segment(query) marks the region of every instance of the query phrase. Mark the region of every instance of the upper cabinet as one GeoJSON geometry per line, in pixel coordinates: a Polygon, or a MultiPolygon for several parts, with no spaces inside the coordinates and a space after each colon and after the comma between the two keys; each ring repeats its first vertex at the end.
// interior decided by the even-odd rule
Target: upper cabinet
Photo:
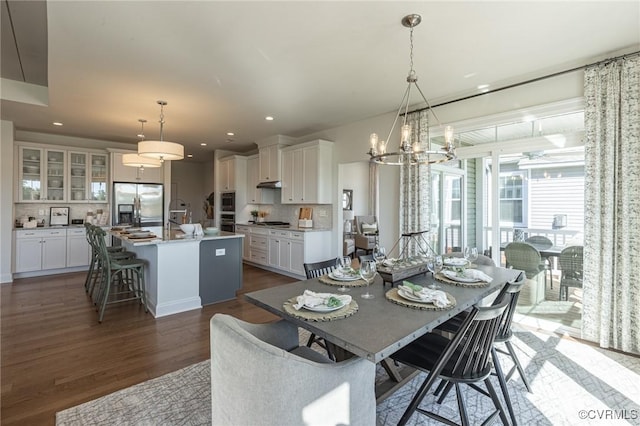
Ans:
{"type": "Polygon", "coordinates": [[[332,200],[331,196],[333,143],[328,141],[318,140],[282,149],[282,182],[281,203],[286,204],[331,204],[332,200]]]}
{"type": "Polygon", "coordinates": [[[17,145],[18,165],[18,183],[16,201],[21,202],[38,202],[42,201],[55,202],[107,202],[107,171],[108,157],[106,153],[83,150],[70,150],[49,148],[21,143],[17,145]]]}
{"type": "Polygon", "coordinates": [[[281,180],[281,173],[280,160],[281,158],[279,145],[269,145],[271,146],[266,146],[259,149],[259,171],[258,182],[278,181],[281,180]]]}
{"type": "MultiPolygon", "coordinates": [[[[122,159],[122,155],[130,152],[112,152],[111,155],[112,161],[112,165],[111,169],[113,182],[151,183],[163,183],[163,171],[165,166],[151,168],[147,167],[143,168],[127,166],[123,165],[122,159]]],[[[131,151],[130,153],[135,153],[135,151],[131,151]]]]}
{"type": "Polygon", "coordinates": [[[258,204],[274,204],[274,189],[265,189],[257,188],[257,184],[261,182],[259,178],[259,163],[261,159],[257,156],[247,157],[247,183],[246,187],[247,199],[247,203],[258,204]]]}
{"type": "Polygon", "coordinates": [[[219,171],[220,187],[219,185],[221,191],[235,191],[235,160],[232,156],[228,158],[222,159],[219,162],[219,171]]]}

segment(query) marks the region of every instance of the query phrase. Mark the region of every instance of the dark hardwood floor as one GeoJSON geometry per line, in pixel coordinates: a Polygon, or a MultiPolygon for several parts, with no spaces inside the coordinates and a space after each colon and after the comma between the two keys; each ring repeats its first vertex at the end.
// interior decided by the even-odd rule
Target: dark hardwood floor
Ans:
{"type": "MultiPolygon", "coordinates": [[[[54,425],[56,412],[184,367],[209,358],[209,320],[216,313],[227,313],[251,322],[267,322],[277,319],[273,315],[244,301],[240,295],[236,300],[206,306],[202,309],[156,319],[150,314],[145,314],[141,306],[134,302],[108,306],[102,325],[98,323],[95,309],[84,291],[84,272],[36,278],[22,279],[1,286],[1,407],[0,422],[3,426],[18,425],[54,425]]],[[[245,265],[242,293],[296,281],[288,277],[245,265]]]]}

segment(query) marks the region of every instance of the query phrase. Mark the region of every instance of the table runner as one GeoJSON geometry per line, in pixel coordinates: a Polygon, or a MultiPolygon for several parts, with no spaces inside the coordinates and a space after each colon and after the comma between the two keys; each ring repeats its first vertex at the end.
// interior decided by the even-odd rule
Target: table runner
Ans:
{"type": "Polygon", "coordinates": [[[331,312],[316,312],[307,310],[303,308],[299,310],[297,310],[292,306],[297,303],[297,297],[293,297],[283,304],[283,308],[286,313],[292,316],[303,320],[321,322],[331,321],[348,317],[356,313],[359,307],[357,303],[354,299],[347,306],[331,312]]]}

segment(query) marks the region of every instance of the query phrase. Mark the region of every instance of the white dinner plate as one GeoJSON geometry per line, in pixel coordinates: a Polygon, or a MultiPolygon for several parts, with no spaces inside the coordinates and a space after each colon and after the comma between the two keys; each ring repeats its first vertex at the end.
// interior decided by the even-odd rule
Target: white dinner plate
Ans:
{"type": "Polygon", "coordinates": [[[443,270],[441,273],[450,279],[458,282],[469,283],[480,282],[481,280],[480,279],[463,276],[458,276],[456,272],[455,271],[443,270]]]}
{"type": "Polygon", "coordinates": [[[424,301],[418,297],[410,293],[406,292],[402,289],[398,288],[398,294],[403,298],[410,301],[414,302],[423,303],[433,303],[430,301],[424,301]]]}
{"type": "Polygon", "coordinates": [[[328,276],[332,279],[333,279],[337,281],[354,281],[360,279],[360,275],[359,274],[355,275],[335,275],[333,271],[329,272],[328,276]]]}
{"type": "Polygon", "coordinates": [[[461,258],[457,258],[453,257],[451,258],[445,258],[444,261],[444,265],[447,266],[459,267],[466,266],[468,263],[467,259],[461,258]]]}
{"type": "Polygon", "coordinates": [[[342,304],[334,307],[330,307],[326,305],[322,305],[312,306],[303,305],[304,308],[311,311],[318,312],[331,312],[340,309],[346,305],[342,304]]]}

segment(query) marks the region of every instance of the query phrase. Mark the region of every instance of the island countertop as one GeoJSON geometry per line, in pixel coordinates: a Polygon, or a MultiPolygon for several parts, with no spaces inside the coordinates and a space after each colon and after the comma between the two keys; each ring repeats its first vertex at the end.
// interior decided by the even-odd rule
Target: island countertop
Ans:
{"type": "Polygon", "coordinates": [[[112,230],[109,231],[111,235],[119,239],[135,246],[152,245],[183,243],[225,239],[236,238],[244,238],[244,235],[221,231],[219,233],[211,235],[207,234],[200,236],[186,236],[181,230],[172,230],[168,232],[162,227],[146,227],[139,232],[143,232],[148,231],[154,234],[155,238],[143,239],[136,239],[128,238],[126,233],[122,233],[118,231],[112,230]]]}

